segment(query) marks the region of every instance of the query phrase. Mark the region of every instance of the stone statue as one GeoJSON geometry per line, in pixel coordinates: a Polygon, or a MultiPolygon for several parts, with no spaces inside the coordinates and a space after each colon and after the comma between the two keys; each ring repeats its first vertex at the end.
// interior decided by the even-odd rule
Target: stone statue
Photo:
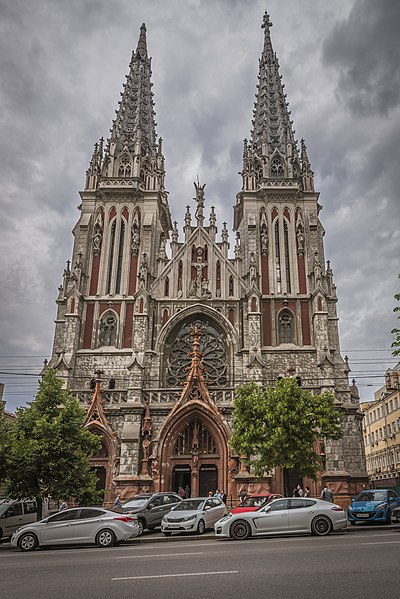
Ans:
{"type": "Polygon", "coordinates": [[[138,228],[136,223],[133,223],[131,231],[131,251],[132,255],[138,255],[140,240],[140,236],[138,228]]]}
{"type": "Polygon", "coordinates": [[[252,282],[256,280],[257,274],[256,264],[254,254],[252,251],[250,255],[249,272],[250,282],[252,282]]]}
{"type": "Polygon", "coordinates": [[[268,254],[268,231],[266,227],[264,227],[261,232],[260,238],[261,244],[261,253],[264,255],[268,254]]]}
{"type": "Polygon", "coordinates": [[[196,197],[195,199],[197,203],[197,206],[195,214],[195,218],[202,224],[202,223],[204,219],[204,189],[206,184],[205,184],[201,186],[198,182],[194,182],[194,184],[196,191],[196,197]]]}

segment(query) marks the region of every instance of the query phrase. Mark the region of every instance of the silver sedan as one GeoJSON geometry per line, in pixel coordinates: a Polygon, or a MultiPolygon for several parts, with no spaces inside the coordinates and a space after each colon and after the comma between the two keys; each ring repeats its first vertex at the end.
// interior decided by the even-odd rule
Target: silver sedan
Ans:
{"type": "Polygon", "coordinates": [[[206,498],[193,498],[184,500],[176,505],[169,513],[164,516],[161,525],[161,530],[165,536],[169,536],[174,532],[196,532],[201,535],[208,528],[212,528],[215,523],[227,514],[226,506],[219,498],[213,497],[206,498]]]}
{"type": "Polygon", "coordinates": [[[65,510],[38,522],[26,525],[17,530],[12,536],[11,541],[12,546],[16,547],[23,551],[31,551],[41,546],[55,545],[84,544],[94,543],[101,547],[110,547],[122,541],[136,536],[140,533],[136,515],[126,515],[101,508],[74,508],[65,510]]]}
{"type": "Polygon", "coordinates": [[[241,513],[227,516],[218,521],[214,526],[216,538],[232,538],[238,540],[243,540],[253,536],[284,534],[309,533],[320,536],[325,536],[331,532],[346,528],[347,524],[346,511],[338,505],[317,499],[309,498],[283,498],[274,500],[256,512],[241,513]]]}

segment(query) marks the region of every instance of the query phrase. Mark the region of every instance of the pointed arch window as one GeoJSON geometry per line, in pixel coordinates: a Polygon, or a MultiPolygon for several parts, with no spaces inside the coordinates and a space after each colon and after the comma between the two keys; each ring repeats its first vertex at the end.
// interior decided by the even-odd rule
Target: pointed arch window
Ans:
{"type": "Polygon", "coordinates": [[[113,313],[109,312],[102,317],[100,324],[99,343],[99,347],[116,346],[117,322],[116,316],[113,313]]]}
{"type": "Polygon", "coordinates": [[[275,248],[275,267],[276,275],[277,293],[282,293],[282,284],[281,261],[280,241],[279,228],[279,221],[277,218],[274,226],[275,248]]]}
{"type": "Polygon", "coordinates": [[[190,423],[178,436],[175,443],[174,450],[174,455],[188,455],[194,452],[198,453],[201,455],[213,455],[217,454],[217,448],[213,437],[204,424],[198,424],[196,420],[190,423]]]}
{"type": "Polygon", "coordinates": [[[293,337],[294,339],[293,330],[294,326],[292,313],[288,310],[283,310],[280,314],[278,320],[278,334],[279,344],[289,343],[293,343],[293,337]]]}
{"type": "Polygon", "coordinates": [[[229,280],[229,296],[234,296],[234,286],[233,277],[234,276],[230,275],[229,280]]]}
{"type": "Polygon", "coordinates": [[[111,291],[111,287],[112,275],[114,255],[115,248],[116,228],[116,221],[115,219],[111,226],[110,244],[109,261],[108,265],[107,284],[107,288],[106,292],[108,295],[111,291]]]}
{"type": "Polygon", "coordinates": [[[118,172],[118,177],[130,177],[131,175],[131,163],[129,157],[125,155],[121,159],[118,172]]]}
{"type": "Polygon", "coordinates": [[[285,259],[286,281],[286,292],[291,294],[291,286],[290,265],[289,242],[288,223],[284,220],[284,245],[285,259]]]}
{"type": "Polygon", "coordinates": [[[277,179],[279,178],[283,178],[284,176],[284,169],[282,161],[279,157],[278,158],[277,156],[273,158],[271,165],[271,178],[277,179]]]}
{"type": "Polygon", "coordinates": [[[182,287],[183,269],[183,263],[181,259],[178,264],[178,292],[182,291],[182,287]]]}
{"type": "Polygon", "coordinates": [[[167,277],[165,278],[164,289],[164,294],[167,298],[169,295],[169,277],[167,277]]]}
{"type": "MultiPolygon", "coordinates": [[[[216,288],[217,292],[220,291],[221,287],[221,264],[219,260],[217,260],[216,267],[216,288]]],[[[217,293],[217,295],[221,295],[219,294],[217,293]]]]}
{"type": "Polygon", "coordinates": [[[119,243],[118,254],[117,268],[116,279],[116,285],[115,292],[120,294],[121,281],[123,258],[124,241],[125,235],[125,224],[122,219],[121,223],[119,243]]]}

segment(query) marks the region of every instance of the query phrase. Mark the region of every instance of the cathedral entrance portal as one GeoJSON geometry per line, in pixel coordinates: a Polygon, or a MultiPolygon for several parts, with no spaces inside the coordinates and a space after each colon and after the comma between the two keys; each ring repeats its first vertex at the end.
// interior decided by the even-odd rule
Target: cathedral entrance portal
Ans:
{"type": "Polygon", "coordinates": [[[178,465],[180,466],[175,466],[172,475],[172,485],[171,490],[177,493],[181,486],[184,490],[189,489],[189,497],[191,494],[191,467],[187,465],[178,465]]]}

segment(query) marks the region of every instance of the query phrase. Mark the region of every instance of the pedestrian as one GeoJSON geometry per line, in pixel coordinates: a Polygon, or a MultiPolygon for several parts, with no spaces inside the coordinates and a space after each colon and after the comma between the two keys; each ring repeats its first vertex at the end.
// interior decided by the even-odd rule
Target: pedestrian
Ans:
{"type": "Polygon", "coordinates": [[[221,495],[221,499],[226,506],[227,499],[227,496],[224,490],[223,492],[222,490],[221,495]]]}
{"type": "Polygon", "coordinates": [[[304,492],[300,484],[298,484],[296,488],[298,492],[298,496],[301,497],[303,497],[304,496],[304,492]]]}
{"type": "Polygon", "coordinates": [[[115,499],[114,504],[114,508],[121,508],[122,506],[122,501],[120,495],[118,494],[115,499]]]}
{"type": "Polygon", "coordinates": [[[299,494],[298,487],[297,485],[293,491],[293,497],[299,497],[299,494]]]}
{"type": "Polygon", "coordinates": [[[62,499],[61,498],[59,505],[58,511],[60,512],[68,508],[68,504],[62,499]]]}
{"type": "Polygon", "coordinates": [[[181,485],[178,490],[178,494],[183,500],[185,497],[185,491],[181,485]]]}
{"type": "Polygon", "coordinates": [[[214,495],[214,493],[211,489],[208,493],[208,497],[213,497],[214,495]]]}
{"type": "Polygon", "coordinates": [[[327,484],[326,483],[321,493],[321,499],[328,502],[332,503],[334,502],[334,498],[332,490],[329,488],[327,484]]]}
{"type": "Polygon", "coordinates": [[[185,491],[185,499],[190,498],[190,487],[187,485],[186,484],[185,491]]]}
{"type": "Polygon", "coordinates": [[[240,504],[244,504],[243,503],[247,496],[247,493],[245,489],[243,488],[240,492],[239,494],[240,504]]]}
{"type": "Polygon", "coordinates": [[[221,493],[219,489],[217,489],[214,494],[213,496],[216,498],[221,499],[222,495],[221,497],[221,493]]]}
{"type": "Polygon", "coordinates": [[[304,497],[309,497],[310,495],[310,489],[307,485],[305,488],[304,495],[304,497]]]}

